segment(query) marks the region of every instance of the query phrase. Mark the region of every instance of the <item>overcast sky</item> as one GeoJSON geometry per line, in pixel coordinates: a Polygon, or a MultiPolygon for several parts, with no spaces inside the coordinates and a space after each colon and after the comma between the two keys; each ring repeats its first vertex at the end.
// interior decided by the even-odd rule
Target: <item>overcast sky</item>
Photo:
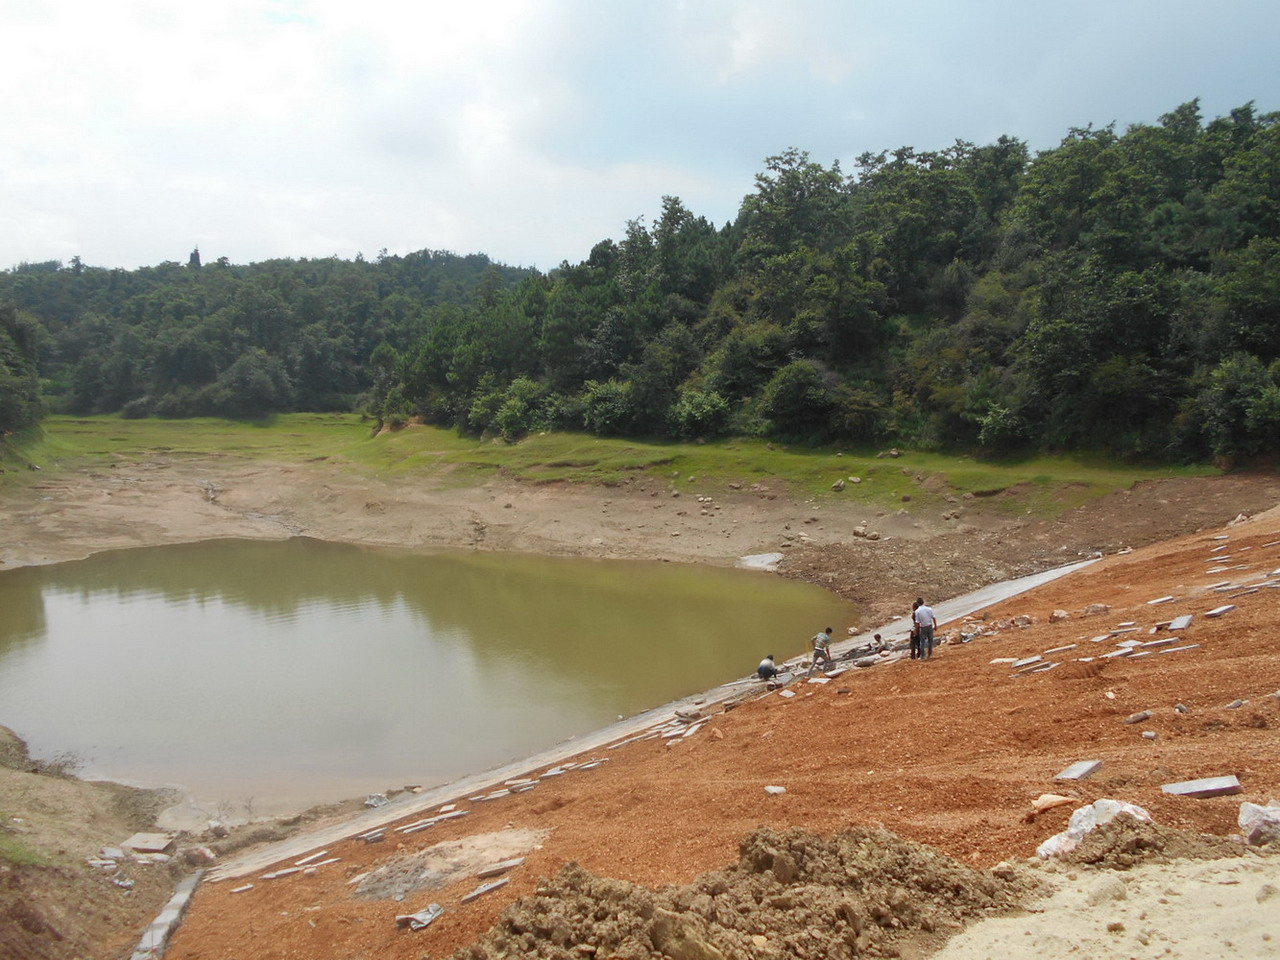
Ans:
{"type": "Polygon", "coordinates": [[[1208,119],[1253,99],[1262,111],[1280,110],[1279,0],[460,0],[0,0],[0,267],[79,255],[88,265],[133,267],[186,258],[197,245],[205,261],[396,254],[427,248],[486,253],[496,260],[545,269],[584,259],[595,241],[623,236],[627,219],[655,217],[666,194],[719,225],[732,218],[766,157],[796,146],[823,164],[904,145],[933,150],[961,138],[983,144],[1009,133],[1042,150],[1056,145],[1071,126],[1156,122],[1159,115],[1197,96],[1208,119]]]}

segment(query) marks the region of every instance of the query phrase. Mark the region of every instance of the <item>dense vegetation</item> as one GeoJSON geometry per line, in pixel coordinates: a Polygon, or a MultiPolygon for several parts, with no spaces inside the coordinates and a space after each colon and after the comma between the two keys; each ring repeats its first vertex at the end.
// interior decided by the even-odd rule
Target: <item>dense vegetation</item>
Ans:
{"type": "Polygon", "coordinates": [[[769,159],[734,221],[719,229],[667,196],[655,223],[630,222],[624,238],[599,242],[584,260],[544,274],[431,251],[373,261],[299,260],[250,265],[173,263],[131,272],[61,264],[25,264],[0,275],[0,297],[19,308],[0,329],[19,347],[6,353],[0,337],[0,410],[31,406],[23,343],[34,342],[46,393],[56,410],[175,416],[366,408],[384,420],[410,416],[510,438],[544,427],[683,438],[739,434],[822,441],[898,440],[927,447],[1085,449],[1156,458],[1247,457],[1276,451],[1280,439],[1280,114],[1258,114],[1250,104],[1205,123],[1194,100],[1146,126],[1071,130],[1059,146],[1034,156],[1015,138],[918,153],[909,148],[861,156],[851,176],[793,149],[769,159]]]}

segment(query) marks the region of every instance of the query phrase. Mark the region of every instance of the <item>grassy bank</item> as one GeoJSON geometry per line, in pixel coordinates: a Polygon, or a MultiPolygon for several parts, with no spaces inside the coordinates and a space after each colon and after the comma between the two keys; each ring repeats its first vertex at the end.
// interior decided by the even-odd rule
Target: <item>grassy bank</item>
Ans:
{"type": "Polygon", "coordinates": [[[513,445],[462,437],[450,430],[418,425],[375,435],[372,423],[355,415],[291,414],[256,423],[209,419],[179,420],[127,420],[116,417],[52,417],[43,428],[10,440],[8,470],[0,482],[28,482],[41,474],[17,469],[30,462],[43,470],[84,469],[155,456],[192,457],[235,457],[299,463],[327,461],[386,476],[427,477],[448,484],[469,485],[497,475],[526,482],[566,482],[611,485],[636,476],[657,477],[686,492],[722,490],[728,485],[765,484],[769,490],[802,499],[841,498],[877,505],[935,505],[951,497],[989,498],[1004,511],[1049,516],[1142,480],[1216,473],[1212,467],[1132,466],[1089,457],[1049,456],[994,460],[905,450],[898,457],[878,456],[880,450],[788,447],[755,440],[733,440],[696,444],[649,442],[566,433],[538,434],[513,445]],[[838,493],[831,486],[843,478],[846,488],[838,493]]]}

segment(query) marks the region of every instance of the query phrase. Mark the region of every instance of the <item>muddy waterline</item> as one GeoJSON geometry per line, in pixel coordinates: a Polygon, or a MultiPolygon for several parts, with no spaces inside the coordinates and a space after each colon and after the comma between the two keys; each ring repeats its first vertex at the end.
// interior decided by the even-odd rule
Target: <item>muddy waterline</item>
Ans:
{"type": "Polygon", "coordinates": [[[749,673],[764,654],[798,655],[816,629],[852,622],[853,608],[818,588],[759,573],[663,563],[571,560],[485,553],[413,553],[296,539],[282,542],[227,540],[103,553],[81,561],[0,573],[0,722],[22,733],[36,758],[74,757],[85,776],[181,786],[217,816],[277,813],[411,783],[434,784],[521,757],[631,714],[749,673]]]}

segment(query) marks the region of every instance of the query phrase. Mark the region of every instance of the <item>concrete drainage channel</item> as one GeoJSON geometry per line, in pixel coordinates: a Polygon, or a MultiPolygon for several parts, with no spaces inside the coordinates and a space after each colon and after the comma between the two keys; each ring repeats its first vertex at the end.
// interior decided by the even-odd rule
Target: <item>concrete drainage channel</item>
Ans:
{"type": "MultiPolygon", "coordinates": [[[[414,794],[407,792],[346,822],[285,840],[193,874],[180,882],[171,899],[147,929],[130,960],[160,960],[174,931],[178,928],[199,884],[206,878],[211,882],[242,877],[312,850],[371,833],[404,818],[502,786],[507,780],[520,780],[541,768],[567,769],[571,757],[602,748],[613,748],[641,739],[667,735],[677,724],[685,725],[690,734],[702,725],[693,721],[696,714],[706,716],[713,708],[744,698],[744,688],[761,682],[748,678],[727,683],[709,691],[661,706],[556,746],[534,756],[414,794]]],[[[934,606],[940,621],[951,621],[1049,582],[1095,562],[1091,559],[990,586],[934,606]]],[[[873,642],[872,631],[832,644],[832,654],[841,659],[873,642]]],[[[886,644],[905,639],[909,625],[905,617],[892,628],[881,628],[886,644]]],[[[804,658],[798,657],[779,665],[794,672],[804,658]]],[[[597,763],[583,763],[579,769],[594,767],[597,763]]]]}

